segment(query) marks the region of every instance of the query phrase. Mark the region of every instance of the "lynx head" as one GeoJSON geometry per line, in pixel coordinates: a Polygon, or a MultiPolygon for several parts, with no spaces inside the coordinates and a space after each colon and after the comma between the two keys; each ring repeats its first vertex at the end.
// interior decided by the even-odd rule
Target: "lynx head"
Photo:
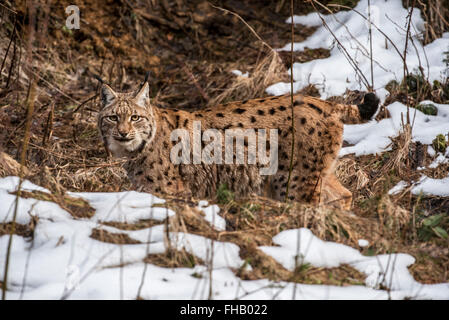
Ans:
{"type": "Polygon", "coordinates": [[[156,122],[154,117],[153,108],[150,104],[148,82],[145,81],[144,85],[135,93],[117,93],[109,86],[103,83],[100,94],[101,100],[101,110],[98,116],[98,127],[106,147],[115,157],[128,156],[132,154],[141,152],[147,143],[151,143],[156,133],[156,122]]]}

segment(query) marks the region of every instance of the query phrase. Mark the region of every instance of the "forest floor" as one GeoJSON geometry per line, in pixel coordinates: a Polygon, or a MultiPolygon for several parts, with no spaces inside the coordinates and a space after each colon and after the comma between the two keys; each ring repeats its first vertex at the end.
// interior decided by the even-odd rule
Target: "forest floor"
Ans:
{"type": "MultiPolygon", "coordinates": [[[[0,84],[0,147],[4,151],[0,176],[19,175],[18,163],[23,147],[30,101],[34,102],[26,161],[26,179],[49,190],[52,196],[31,192],[27,197],[54,202],[75,216],[83,217],[91,206],[70,197],[69,192],[117,192],[133,189],[122,167],[124,161],[108,158],[96,128],[99,84],[94,75],[99,76],[117,90],[134,90],[149,70],[152,101],[160,107],[193,110],[224,102],[267,96],[266,87],[281,81],[289,82],[290,53],[280,52],[278,60],[238,17],[213,7],[205,1],[134,1],[86,0],[79,4],[82,25],[78,31],[64,28],[66,14],[63,9],[72,3],[64,0],[51,7],[39,6],[34,13],[34,26],[29,24],[30,16],[23,0],[0,7],[1,21],[0,59],[5,58],[0,84]],[[231,70],[263,74],[246,82],[231,70]]],[[[349,264],[331,268],[309,266],[291,271],[261,250],[259,246],[273,246],[273,236],[285,230],[306,227],[321,239],[351,246],[368,256],[400,252],[409,254],[417,260],[408,270],[417,281],[426,284],[447,282],[449,278],[449,239],[437,230],[449,228],[449,197],[414,195],[408,189],[393,196],[388,192],[400,181],[418,180],[421,173],[436,179],[445,177],[449,169],[448,163],[432,168],[427,167],[434,160],[424,147],[404,135],[392,139],[392,148],[379,155],[345,155],[338,160],[337,175],[344,186],[353,193],[353,209],[351,213],[330,208],[279,202],[262,198],[234,200],[232,193],[222,189],[215,199],[206,199],[220,206],[220,216],[226,220],[226,232],[219,232],[194,215],[199,199],[178,199],[165,196],[165,206],[178,213],[177,218],[168,218],[162,221],[144,220],[133,223],[110,221],[106,225],[123,230],[139,230],[161,224],[175,230],[235,244],[240,248],[240,258],[250,264],[253,269],[241,268],[233,270],[236,276],[244,280],[268,279],[309,284],[352,285],[363,283],[365,276],[349,264]],[[359,239],[368,240],[369,246],[360,246],[359,239]],[[417,173],[417,167],[426,167],[425,171],[417,173]]],[[[285,21],[290,15],[289,1],[213,1],[216,5],[236,13],[272,48],[280,48],[291,42],[291,28],[285,21]]],[[[146,262],[163,267],[186,267],[203,263],[201,259],[184,250],[167,250],[147,257],[146,262]]],[[[107,243],[132,244],[135,240],[125,235],[92,230],[91,238],[107,243]]],[[[294,62],[305,62],[329,57],[329,49],[307,49],[294,53],[294,62]]],[[[295,25],[294,42],[301,42],[313,34],[317,28],[295,25]]],[[[16,227],[15,233],[25,238],[33,237],[35,221],[16,227]]],[[[407,92],[392,90],[387,103],[408,101],[407,92]]],[[[296,0],[295,14],[306,14],[313,11],[311,5],[296,0]]],[[[11,232],[11,222],[0,222],[0,236],[11,232]]],[[[358,98],[348,94],[331,98],[350,103],[358,98]]],[[[319,96],[319,90],[311,85],[302,90],[305,94],[319,96]]],[[[377,116],[377,121],[390,116],[386,110],[377,116]]],[[[439,103],[448,103],[449,97],[439,96],[439,103]]],[[[434,98],[430,89],[428,98],[434,98]]]]}

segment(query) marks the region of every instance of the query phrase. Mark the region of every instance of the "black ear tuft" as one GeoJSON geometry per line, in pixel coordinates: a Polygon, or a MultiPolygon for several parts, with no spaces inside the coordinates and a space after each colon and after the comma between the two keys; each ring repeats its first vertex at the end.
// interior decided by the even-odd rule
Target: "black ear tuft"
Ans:
{"type": "Polygon", "coordinates": [[[362,119],[366,120],[370,120],[371,118],[376,112],[378,108],[380,101],[380,100],[375,94],[370,92],[370,93],[365,94],[363,103],[359,105],[358,106],[359,112],[360,114],[362,119]]]}
{"type": "Polygon", "coordinates": [[[99,76],[95,74],[92,76],[102,84],[104,83],[103,79],[99,76]]]}
{"type": "Polygon", "coordinates": [[[147,82],[148,82],[150,75],[150,71],[147,71],[147,72],[144,79],[144,83],[147,82]]]}

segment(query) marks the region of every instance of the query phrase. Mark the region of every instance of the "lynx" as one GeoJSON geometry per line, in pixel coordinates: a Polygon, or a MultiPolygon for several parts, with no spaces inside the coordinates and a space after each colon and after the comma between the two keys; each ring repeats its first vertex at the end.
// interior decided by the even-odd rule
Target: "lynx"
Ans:
{"type": "MultiPolygon", "coordinates": [[[[115,157],[127,157],[125,167],[134,186],[141,191],[204,198],[214,197],[220,185],[224,184],[239,197],[249,196],[254,194],[273,198],[281,201],[288,200],[315,204],[326,203],[345,209],[350,209],[353,194],[340,184],[334,173],[337,156],[342,145],[343,123],[355,123],[370,119],[377,111],[379,100],[373,93],[365,94],[363,103],[359,105],[344,105],[298,94],[293,96],[293,127],[292,120],[291,97],[287,95],[233,102],[193,112],[176,109],[161,109],[150,102],[149,85],[146,80],[136,93],[117,93],[110,86],[103,84],[101,90],[101,110],[98,116],[98,127],[106,149],[115,157]],[[223,133],[230,129],[276,129],[278,140],[276,170],[272,175],[262,175],[260,171],[262,164],[210,163],[174,163],[169,155],[178,142],[171,139],[171,133],[177,129],[185,129],[192,136],[195,124],[200,124],[202,133],[208,129],[215,129],[223,133]],[[287,182],[291,165],[292,167],[287,195],[287,182]]],[[[272,137],[267,134],[267,145],[271,145],[272,137]]],[[[245,139],[244,148],[248,152],[248,141],[245,139]]],[[[201,141],[203,146],[208,141],[201,141]]]]}

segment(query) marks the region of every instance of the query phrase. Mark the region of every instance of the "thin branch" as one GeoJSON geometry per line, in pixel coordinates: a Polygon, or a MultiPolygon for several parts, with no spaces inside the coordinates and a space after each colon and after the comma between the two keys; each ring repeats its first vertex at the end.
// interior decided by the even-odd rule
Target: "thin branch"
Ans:
{"type": "Polygon", "coordinates": [[[368,0],[368,12],[369,26],[369,30],[370,50],[370,60],[371,80],[371,90],[368,91],[372,92],[374,89],[374,81],[373,62],[373,49],[372,34],[371,15],[371,2],[372,1],[368,0]]]}
{"type": "Polygon", "coordinates": [[[72,112],[74,113],[78,112],[80,108],[86,104],[87,103],[93,100],[97,97],[98,97],[98,94],[96,94],[87,99],[77,106],[77,108],[72,112]]]}
{"type": "Polygon", "coordinates": [[[27,118],[25,130],[25,135],[23,141],[22,148],[20,156],[20,161],[19,182],[16,195],[14,211],[10,233],[7,247],[6,258],[4,269],[4,274],[2,286],[2,300],[6,300],[7,282],[8,277],[9,265],[11,253],[12,248],[13,236],[15,232],[16,222],[18,211],[19,199],[21,195],[21,189],[24,179],[24,171],[27,151],[30,134],[31,122],[34,110],[34,104],[36,97],[36,82],[33,80],[30,84],[30,93],[28,97],[27,106],[27,118]]]}
{"type": "Polygon", "coordinates": [[[291,114],[292,138],[291,145],[291,149],[289,169],[289,173],[287,181],[286,193],[285,200],[286,202],[288,199],[290,182],[293,168],[293,164],[295,145],[295,132],[294,119],[293,84],[293,57],[294,35],[294,29],[293,16],[294,0],[291,0],[290,3],[291,25],[291,48],[290,52],[291,56],[291,61],[290,84],[290,92],[291,114]]]}
{"type": "Polygon", "coordinates": [[[209,3],[211,6],[217,9],[235,16],[236,17],[244,23],[257,38],[259,40],[272,51],[274,51],[274,49],[264,41],[262,39],[250,25],[238,14],[229,10],[216,6],[210,3],[209,3]]]}
{"type": "MultiPolygon", "coordinates": [[[[406,90],[408,90],[407,85],[407,78],[409,75],[406,59],[407,57],[408,42],[410,35],[411,21],[413,13],[415,1],[413,1],[413,5],[412,5],[408,15],[407,26],[406,39],[403,56],[404,56],[404,60],[403,61],[404,65],[403,72],[403,79],[404,83],[406,86],[406,90]]],[[[407,107],[407,125],[410,125],[410,113],[409,109],[410,107],[409,103],[409,99],[406,99],[407,107]]]]}
{"type": "MultiPolygon", "coordinates": [[[[17,21],[17,18],[15,18],[14,21],[14,25],[13,30],[11,34],[10,40],[7,47],[4,58],[1,65],[0,70],[0,75],[3,70],[4,64],[5,66],[6,59],[8,55],[10,48],[11,45],[15,37],[16,33],[15,33],[17,21]]],[[[11,64],[13,64],[13,61],[11,61],[11,64]]]]}
{"type": "Polygon", "coordinates": [[[315,5],[315,3],[324,8],[328,10],[331,10],[319,2],[315,0],[312,0],[312,5],[316,11],[319,16],[320,20],[322,21],[323,25],[330,33],[338,45],[338,48],[343,50],[343,53],[354,70],[359,76],[364,85],[368,90],[370,86],[370,85],[368,81],[354,60],[350,55],[346,49],[342,44],[321,15],[315,5]]]}

